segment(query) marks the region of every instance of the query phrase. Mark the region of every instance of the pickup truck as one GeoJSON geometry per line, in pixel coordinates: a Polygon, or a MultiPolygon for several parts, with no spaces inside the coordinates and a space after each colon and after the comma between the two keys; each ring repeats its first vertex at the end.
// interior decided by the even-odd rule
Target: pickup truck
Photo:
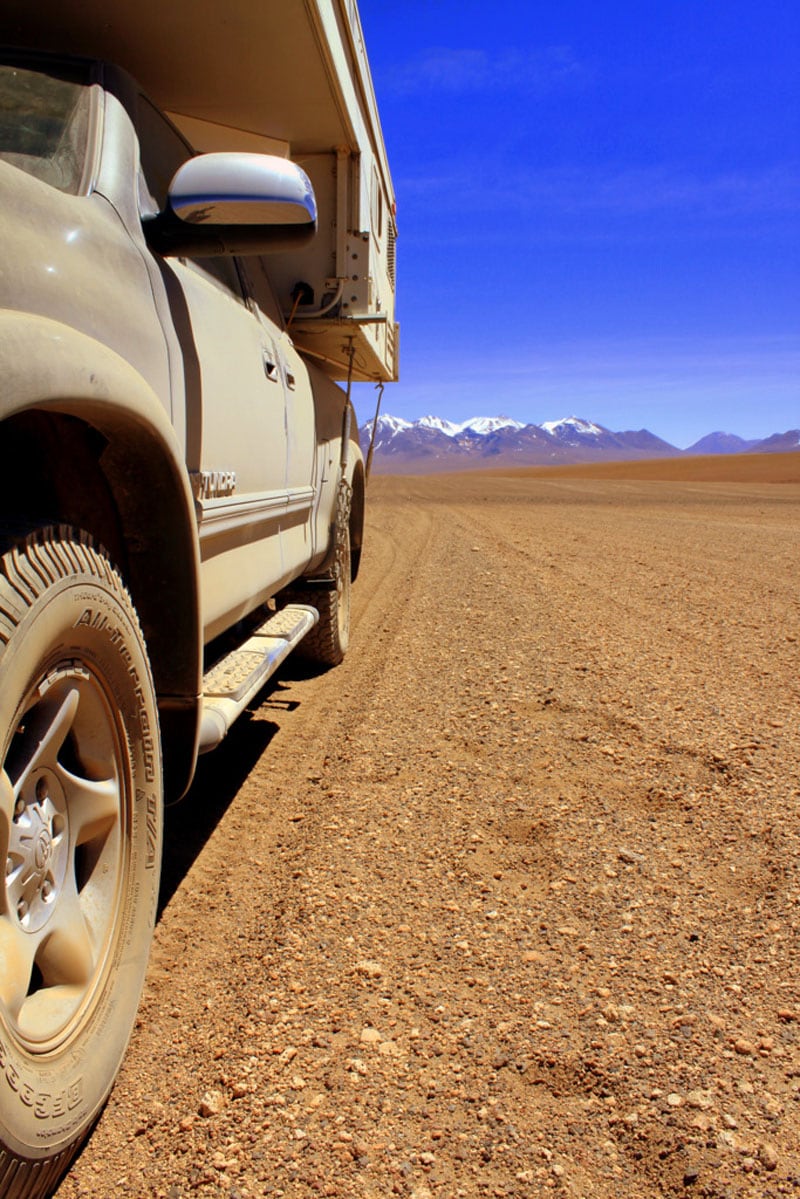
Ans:
{"type": "Polygon", "coordinates": [[[5,901],[0,912],[0,1194],[48,1194],[86,1136],[108,1095],[130,1036],[142,988],[158,900],[164,794],[179,798],[188,788],[200,753],[214,748],[277,666],[295,647],[323,668],[339,664],[348,646],[351,585],[358,573],[363,534],[365,477],[351,397],[333,379],[358,368],[352,338],[331,331],[335,305],[351,302],[328,260],[334,303],[309,296],[307,280],[292,299],[275,293],[270,264],[283,263],[283,277],[312,245],[319,219],[310,175],[283,153],[221,148],[200,155],[126,70],[94,58],[43,52],[37,47],[0,55],[0,226],[4,250],[0,274],[0,465],[4,482],[0,512],[0,834],[6,859],[5,901]],[[300,327],[322,314],[334,353],[298,352],[284,310],[302,303],[300,327]]]}

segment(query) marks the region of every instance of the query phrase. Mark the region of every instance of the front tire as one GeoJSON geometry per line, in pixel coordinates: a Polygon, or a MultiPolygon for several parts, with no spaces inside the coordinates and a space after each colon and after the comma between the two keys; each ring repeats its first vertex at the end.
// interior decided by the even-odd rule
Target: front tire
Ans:
{"type": "Polygon", "coordinates": [[[162,780],[157,708],[146,650],[133,605],[117,571],[84,533],[63,528],[36,530],[0,556],[0,843],[6,864],[0,927],[0,1174],[8,1196],[48,1194],[82,1142],[109,1093],[129,1039],[143,984],[158,896],[162,832],[162,780]]]}

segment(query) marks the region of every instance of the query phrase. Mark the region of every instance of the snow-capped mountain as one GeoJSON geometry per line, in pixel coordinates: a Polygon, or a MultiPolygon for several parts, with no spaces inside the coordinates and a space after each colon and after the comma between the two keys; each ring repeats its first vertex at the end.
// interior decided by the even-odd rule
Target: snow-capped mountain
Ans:
{"type": "MultiPolygon", "coordinates": [[[[684,452],[646,430],[615,432],[575,415],[538,424],[526,424],[508,417],[477,417],[458,423],[431,415],[413,421],[382,414],[378,420],[374,449],[373,468],[377,470],[414,473],[472,467],[550,465],[579,462],[672,457],[687,455],[795,450],[800,448],[800,430],[792,430],[761,441],[749,441],[721,432],[710,434],[684,452]]],[[[372,421],[359,430],[365,453],[370,441],[372,421]]]]}
{"type": "Polygon", "coordinates": [[[458,424],[433,416],[425,416],[413,424],[417,427],[428,428],[443,432],[446,436],[456,437],[460,434],[469,432],[478,435],[484,435],[502,428],[513,428],[520,429],[524,427],[522,423],[504,416],[471,418],[464,422],[458,424]]]}
{"type": "MultiPolygon", "coordinates": [[[[376,469],[403,471],[454,469],[480,465],[507,464],[525,465],[562,463],[574,461],[657,456],[681,452],[644,430],[637,433],[614,433],[592,422],[573,416],[541,424],[526,424],[508,417],[476,417],[457,424],[432,415],[411,422],[387,415],[379,417],[374,446],[374,464],[376,469]]],[[[359,431],[365,449],[369,445],[372,421],[359,431]]]]}
{"type": "Polygon", "coordinates": [[[606,430],[591,422],[575,417],[569,417],[554,421],[544,422],[538,427],[566,442],[579,440],[586,437],[601,437],[606,430]]]}

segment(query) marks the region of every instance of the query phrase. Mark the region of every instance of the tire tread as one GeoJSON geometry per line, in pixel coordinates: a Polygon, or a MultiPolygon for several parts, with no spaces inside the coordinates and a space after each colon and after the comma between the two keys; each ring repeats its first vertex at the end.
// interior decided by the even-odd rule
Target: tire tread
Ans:
{"type": "MultiPolygon", "coordinates": [[[[120,573],[86,532],[64,525],[50,525],[0,533],[0,655],[16,635],[30,612],[52,587],[75,576],[89,576],[111,591],[140,638],[140,626],[134,605],[120,573]]],[[[0,1196],[4,1199],[42,1199],[53,1194],[70,1165],[83,1146],[92,1128],[88,1128],[51,1157],[34,1159],[16,1153],[0,1141],[0,1196]]]]}

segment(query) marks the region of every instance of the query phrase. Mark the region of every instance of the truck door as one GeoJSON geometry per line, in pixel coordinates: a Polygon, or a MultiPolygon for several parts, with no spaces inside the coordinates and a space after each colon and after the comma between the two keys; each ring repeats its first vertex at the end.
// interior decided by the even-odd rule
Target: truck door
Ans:
{"type": "MultiPolygon", "coordinates": [[[[184,428],[186,460],[196,498],[200,539],[203,618],[207,641],[271,596],[290,576],[283,563],[280,532],[288,507],[286,475],[287,443],[285,412],[285,374],[280,368],[275,339],[245,296],[235,259],[226,257],[192,260],[180,258],[158,259],[158,268],[181,355],[182,395],[174,395],[173,405],[185,404],[185,412],[173,412],[175,428],[184,428]]],[[[191,152],[179,134],[146,98],[140,97],[138,121],[142,175],[154,205],[163,206],[170,180],[191,152]]]]}
{"type": "Polygon", "coordinates": [[[268,260],[253,257],[245,260],[244,267],[247,287],[258,315],[276,351],[276,357],[285,388],[286,416],[286,445],[285,474],[288,506],[281,533],[282,550],[285,563],[297,575],[314,554],[311,517],[316,493],[315,477],[317,433],[315,426],[315,407],[308,371],[284,326],[283,318],[272,287],[268,272],[268,260]]]}

